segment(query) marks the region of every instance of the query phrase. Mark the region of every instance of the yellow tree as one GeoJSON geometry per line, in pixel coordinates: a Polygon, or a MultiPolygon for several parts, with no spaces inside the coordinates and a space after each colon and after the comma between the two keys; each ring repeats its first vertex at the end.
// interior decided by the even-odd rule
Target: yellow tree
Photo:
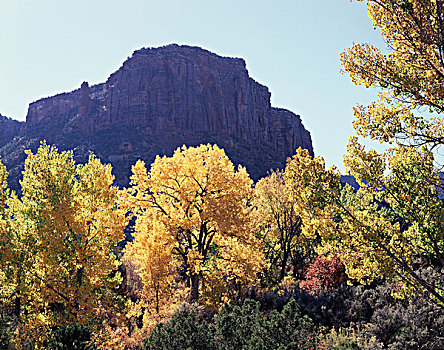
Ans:
{"type": "Polygon", "coordinates": [[[300,274],[306,260],[313,252],[315,237],[307,237],[302,234],[302,221],[295,209],[294,202],[289,198],[290,190],[284,180],[284,174],[281,172],[271,172],[270,176],[260,179],[255,186],[255,194],[254,201],[255,211],[252,213],[255,226],[259,231],[261,239],[264,243],[265,255],[272,267],[278,269],[278,277],[276,282],[283,280],[288,269],[288,265],[292,263],[293,273],[295,277],[303,278],[300,274]]]}
{"type": "Polygon", "coordinates": [[[16,253],[12,258],[17,259],[16,264],[26,263],[26,267],[18,276],[16,293],[20,298],[19,326],[18,334],[24,338],[31,337],[37,347],[42,346],[50,327],[75,321],[80,323],[91,322],[100,309],[108,309],[112,290],[119,283],[119,276],[116,272],[119,263],[115,254],[118,242],[123,239],[123,230],[127,222],[123,211],[116,206],[118,189],[112,186],[113,178],[110,165],[102,165],[98,159],[91,155],[86,165],[75,165],[72,152],[58,152],[56,148],[43,144],[34,155],[28,151],[22,183],[22,198],[13,197],[10,202],[10,207],[13,212],[13,230],[17,238],[16,253]]]}
{"type": "MultiPolygon", "coordinates": [[[[6,169],[0,161],[0,242],[1,246],[0,250],[4,251],[4,245],[7,244],[6,234],[8,223],[6,217],[6,204],[8,197],[8,191],[7,184],[6,180],[8,175],[6,169]]],[[[2,263],[0,266],[0,279],[2,287],[5,285],[4,280],[5,280],[3,259],[4,255],[0,253],[0,257],[2,258],[2,263]]],[[[0,295],[4,295],[2,292],[0,295]]]]}
{"type": "Polygon", "coordinates": [[[8,298],[11,296],[14,286],[9,276],[10,270],[10,244],[11,246],[10,237],[10,221],[8,216],[7,203],[9,196],[9,192],[6,181],[8,173],[2,163],[0,161],[0,301],[3,309],[6,306],[8,298]]]}
{"type": "MultiPolygon", "coordinates": [[[[431,256],[439,260],[439,255],[443,247],[442,213],[444,209],[442,201],[438,200],[437,188],[431,180],[437,181],[438,177],[433,168],[432,159],[429,152],[419,152],[412,148],[402,148],[387,155],[390,160],[386,170],[382,157],[375,152],[366,153],[366,163],[356,162],[372,174],[373,183],[360,182],[362,186],[355,194],[349,185],[341,189],[340,176],[336,169],[325,169],[325,163],[321,157],[313,158],[306,152],[299,150],[287,165],[285,173],[286,179],[293,192],[293,198],[303,220],[303,231],[318,232],[323,242],[318,253],[336,255],[344,262],[348,276],[362,283],[369,283],[375,278],[389,277],[398,282],[395,293],[400,296],[414,292],[427,291],[439,305],[444,303],[443,288],[435,276],[423,276],[414,267],[417,258],[423,256],[431,256]],[[382,207],[375,202],[375,197],[380,203],[389,202],[389,209],[382,207]]],[[[353,150],[349,150],[349,155],[353,158],[353,150]]],[[[359,148],[360,156],[364,155],[359,148]]]]}
{"type": "Polygon", "coordinates": [[[148,174],[143,162],[139,160],[133,168],[132,185],[132,194],[127,199],[128,206],[132,207],[137,217],[135,238],[128,250],[144,276],[146,285],[154,290],[153,284],[157,278],[147,269],[154,259],[165,259],[163,269],[156,272],[161,276],[166,273],[171,278],[180,276],[190,288],[190,301],[201,302],[217,307],[223,302],[231,288],[253,282],[264,266],[260,243],[252,233],[249,211],[249,202],[252,197],[252,182],[244,168],[239,167],[238,172],[222,150],[216,146],[202,145],[198,147],[183,147],[176,150],[172,157],[157,157],[148,174]],[[149,253],[145,251],[152,237],[160,238],[166,252],[149,253]],[[174,276],[169,269],[169,263],[174,265],[174,276]]]}
{"type": "Polygon", "coordinates": [[[7,182],[6,182],[8,174],[4,165],[0,162],[0,213],[2,213],[2,219],[1,224],[2,222],[2,227],[6,224],[4,224],[3,213],[5,212],[6,206],[6,202],[8,197],[8,193],[7,182]]]}
{"type": "Polygon", "coordinates": [[[179,292],[180,288],[174,278],[176,276],[175,265],[173,261],[173,240],[169,238],[162,223],[158,221],[153,221],[148,217],[142,216],[137,219],[135,231],[139,233],[143,232],[144,234],[137,234],[137,239],[130,245],[126,248],[125,258],[133,264],[137,269],[137,273],[143,282],[142,290],[138,290],[137,300],[129,303],[127,318],[126,322],[132,324],[131,329],[124,336],[127,345],[141,344],[148,336],[157,323],[170,317],[176,305],[184,299],[179,292]],[[141,324],[137,325],[135,319],[142,319],[141,324]]]}
{"type": "Polygon", "coordinates": [[[136,227],[136,232],[150,232],[148,234],[141,236],[127,249],[127,258],[131,260],[138,268],[138,273],[144,282],[143,300],[150,305],[153,305],[157,315],[160,314],[161,300],[165,300],[172,297],[174,281],[174,267],[172,255],[173,242],[165,238],[168,234],[161,222],[153,221],[146,221],[147,217],[141,217],[138,221],[136,227]]]}
{"type": "Polygon", "coordinates": [[[402,259],[396,262],[407,272],[405,284],[412,288],[419,287],[430,292],[440,303],[444,303],[442,283],[434,280],[444,280],[442,272],[433,278],[423,278],[411,269],[409,255],[431,258],[438,271],[444,267],[444,229],[441,217],[444,207],[436,188],[444,188],[437,170],[442,168],[442,157],[434,157],[443,143],[444,129],[442,114],[444,110],[444,8],[442,0],[367,0],[368,13],[374,25],[380,29],[390,51],[385,54],[371,44],[357,44],[342,54],[341,59],[345,70],[356,84],[363,84],[367,87],[378,87],[382,89],[378,100],[367,106],[359,105],[353,110],[356,117],[354,125],[358,135],[394,145],[385,152],[379,153],[372,150],[367,151],[355,137],[350,138],[345,163],[350,173],[355,176],[366,191],[387,202],[408,228],[401,235],[411,242],[412,250],[402,259]]]}
{"type": "Polygon", "coordinates": [[[7,173],[6,169],[0,162],[0,245],[1,249],[0,254],[0,278],[1,282],[0,291],[0,299],[2,310],[2,322],[9,322],[9,330],[14,330],[17,323],[19,321],[23,311],[22,301],[25,295],[30,288],[29,272],[31,268],[33,260],[33,239],[27,233],[28,227],[20,213],[16,210],[18,201],[14,193],[10,194],[6,184],[7,173]]]}
{"type": "Polygon", "coordinates": [[[396,141],[411,145],[427,144],[432,149],[442,144],[444,130],[440,114],[444,109],[444,34],[443,30],[444,12],[443,1],[437,0],[368,0],[367,3],[369,16],[375,26],[379,28],[389,48],[389,52],[385,55],[376,47],[367,43],[357,44],[343,53],[340,60],[355,84],[363,84],[367,87],[378,87],[383,89],[378,100],[368,106],[359,105],[354,109],[356,118],[355,128],[360,135],[384,142],[396,141]],[[421,107],[433,113],[432,116],[414,114],[413,110],[421,107]]]}

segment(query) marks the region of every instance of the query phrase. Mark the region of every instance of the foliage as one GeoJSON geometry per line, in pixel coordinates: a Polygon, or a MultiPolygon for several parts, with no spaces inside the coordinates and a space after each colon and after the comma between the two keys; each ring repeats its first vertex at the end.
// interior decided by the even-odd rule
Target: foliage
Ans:
{"type": "Polygon", "coordinates": [[[80,325],[75,323],[68,325],[64,325],[60,327],[53,332],[52,339],[46,345],[48,349],[53,350],[94,350],[95,346],[91,342],[91,335],[90,331],[88,327],[84,325],[80,325]]]}
{"type": "Polygon", "coordinates": [[[316,348],[320,349],[323,347],[316,347],[318,344],[313,332],[313,324],[309,318],[302,316],[297,305],[294,301],[290,301],[281,312],[275,310],[266,317],[259,309],[259,303],[247,299],[242,306],[231,306],[226,304],[216,317],[214,323],[208,323],[198,318],[195,313],[187,314],[176,314],[168,323],[160,323],[154,330],[146,343],[146,349],[201,349],[214,350],[242,349],[246,350],[273,349],[311,349],[316,348]]]}
{"type": "Polygon", "coordinates": [[[11,344],[12,336],[16,327],[16,321],[15,317],[12,316],[1,310],[0,319],[0,349],[8,349],[11,344]]]}
{"type": "Polygon", "coordinates": [[[355,110],[356,120],[355,127],[362,136],[384,141],[401,141],[409,145],[412,141],[416,144],[429,144],[432,148],[442,143],[443,129],[442,119],[437,113],[431,117],[415,115],[412,111],[419,107],[424,107],[432,112],[441,113],[444,109],[444,91],[443,84],[444,61],[442,33],[444,9],[441,1],[431,0],[408,0],[404,1],[388,0],[367,0],[368,14],[375,27],[379,28],[390,50],[386,55],[373,45],[367,43],[357,44],[343,53],[340,60],[355,84],[363,84],[367,87],[379,87],[384,90],[380,95],[379,100],[366,107],[359,105],[355,110]]]}
{"type": "MultiPolygon", "coordinates": [[[[365,329],[365,333],[379,342],[381,347],[395,350],[408,349],[439,349],[444,347],[444,316],[441,309],[435,305],[430,304],[423,296],[408,297],[404,300],[399,300],[392,297],[392,286],[382,284],[373,289],[366,289],[362,293],[356,294],[358,303],[366,302],[371,313],[371,318],[369,318],[365,329]]],[[[421,268],[416,272],[420,274],[428,273],[428,271],[421,268]]]]}
{"type": "Polygon", "coordinates": [[[265,256],[271,264],[271,269],[277,270],[276,276],[272,280],[276,283],[283,280],[289,270],[288,265],[291,264],[291,269],[295,278],[302,278],[303,272],[303,267],[306,261],[313,253],[314,238],[302,235],[302,222],[294,207],[294,203],[289,199],[289,191],[284,180],[283,172],[271,172],[270,175],[258,181],[255,186],[255,190],[254,205],[256,209],[252,214],[255,226],[259,229],[259,235],[265,246],[265,256]]]}
{"type": "Polygon", "coordinates": [[[300,287],[312,294],[318,294],[322,291],[331,291],[340,286],[340,284],[346,279],[344,263],[336,256],[333,256],[329,258],[325,258],[318,256],[307,268],[306,280],[305,280],[300,283],[300,287]]]}
{"type": "Polygon", "coordinates": [[[172,284],[180,276],[190,288],[190,299],[217,308],[233,293],[238,293],[241,285],[255,283],[257,275],[264,267],[261,244],[252,233],[249,211],[249,202],[252,196],[252,183],[245,169],[241,167],[236,171],[224,152],[216,146],[202,145],[195,148],[184,147],[175,151],[172,157],[157,157],[148,174],[143,162],[138,161],[133,168],[132,188],[126,199],[126,205],[133,210],[137,217],[134,242],[126,249],[138,268],[147,290],[150,289],[155,295],[150,299],[166,302],[172,284]]]}
{"type": "Polygon", "coordinates": [[[296,303],[293,299],[283,308],[282,313],[274,310],[265,319],[259,309],[259,303],[247,300],[241,307],[231,307],[227,305],[217,316],[216,321],[216,333],[225,345],[218,347],[221,349],[229,349],[233,344],[237,344],[237,348],[242,349],[290,349],[297,348],[306,349],[314,346],[316,342],[311,333],[313,332],[313,324],[309,318],[302,316],[296,303]]]}
{"type": "Polygon", "coordinates": [[[100,310],[112,308],[114,304],[111,291],[118,285],[120,278],[115,272],[119,263],[114,253],[117,244],[123,237],[123,230],[127,221],[122,210],[116,206],[118,189],[112,186],[113,178],[110,165],[102,165],[98,159],[91,155],[88,163],[84,165],[76,165],[71,152],[58,153],[56,148],[43,144],[35,154],[28,152],[22,183],[22,199],[17,198],[14,194],[8,201],[8,210],[10,217],[10,228],[5,239],[8,243],[2,256],[8,267],[6,278],[13,287],[13,292],[5,303],[13,306],[19,323],[15,341],[18,347],[29,337],[38,349],[48,338],[53,327],[73,322],[81,323],[95,319],[100,310]]]}
{"type": "Polygon", "coordinates": [[[428,153],[421,153],[413,149],[404,149],[394,154],[389,165],[390,172],[386,174],[376,165],[380,163],[378,157],[369,156],[365,165],[373,161],[375,166],[371,168],[371,182],[361,182],[362,187],[355,194],[349,186],[341,189],[338,172],[334,169],[325,169],[324,161],[321,157],[313,158],[300,149],[288,164],[285,172],[286,180],[292,186],[298,209],[303,220],[304,230],[314,230],[320,234],[323,246],[318,252],[334,254],[344,262],[348,276],[362,283],[370,283],[374,278],[391,277],[399,281],[396,293],[401,297],[409,293],[427,291],[438,303],[444,300],[442,286],[424,278],[415,273],[413,266],[416,258],[424,254],[439,259],[442,243],[442,226],[440,222],[441,207],[444,203],[438,199],[436,187],[429,181],[435,177],[428,153]],[[382,208],[374,201],[375,197],[392,204],[391,211],[382,208]],[[408,224],[406,229],[402,228],[394,213],[408,224]],[[418,174],[426,174],[425,178],[418,174]]]}
{"type": "MultiPolygon", "coordinates": [[[[250,295],[261,303],[261,309],[265,313],[281,309],[289,300],[294,299],[303,314],[311,318],[317,329],[324,334],[321,338],[331,346],[353,346],[357,344],[364,349],[376,349],[381,348],[397,350],[406,349],[439,349],[444,347],[444,319],[442,309],[431,303],[422,296],[408,297],[400,300],[392,296],[393,287],[389,281],[375,281],[370,285],[342,285],[338,288],[330,292],[323,292],[318,295],[311,295],[297,288],[258,295],[250,295]]],[[[415,271],[422,275],[433,275],[429,267],[418,267],[415,271]]]]}
{"type": "Polygon", "coordinates": [[[181,313],[175,314],[167,323],[159,323],[150,334],[149,338],[144,344],[143,350],[152,350],[173,349],[182,350],[194,349],[199,350],[207,350],[216,349],[216,343],[213,337],[213,326],[205,321],[200,320],[195,312],[188,313],[181,313]]]}
{"type": "Polygon", "coordinates": [[[344,329],[340,328],[337,330],[333,327],[325,336],[325,341],[328,345],[330,350],[358,350],[362,349],[367,348],[368,344],[368,340],[361,334],[353,329],[344,329]]]}
{"type": "Polygon", "coordinates": [[[385,152],[367,151],[354,136],[350,139],[345,163],[350,173],[355,176],[366,191],[373,194],[381,201],[385,200],[408,226],[405,232],[393,232],[403,251],[394,251],[387,244],[383,244],[384,255],[398,267],[398,275],[404,285],[403,294],[417,290],[425,290],[433,295],[434,301],[444,304],[444,291],[442,286],[435,285],[433,281],[421,279],[412,269],[412,261],[415,256],[431,256],[439,267],[444,267],[444,229],[441,218],[443,204],[438,195],[438,190],[443,184],[437,171],[442,160],[433,156],[442,144],[444,129],[442,115],[443,110],[444,82],[443,26],[444,10],[442,1],[426,0],[397,1],[393,0],[367,0],[368,13],[375,26],[381,29],[382,34],[389,47],[389,51],[386,55],[370,44],[357,44],[342,54],[341,59],[345,70],[356,84],[363,84],[367,87],[379,87],[383,90],[379,95],[379,100],[367,106],[359,105],[354,109],[356,119],[354,126],[359,135],[394,145],[385,152]]]}
{"type": "MultiPolygon", "coordinates": [[[[7,208],[7,203],[9,196],[9,190],[7,187],[7,179],[8,173],[2,163],[0,161],[0,263],[0,302],[2,303],[12,294],[13,287],[7,278],[8,271],[10,267],[9,259],[10,241],[10,225],[9,214],[7,208]]],[[[4,310],[2,309],[2,315],[4,310]]]]}

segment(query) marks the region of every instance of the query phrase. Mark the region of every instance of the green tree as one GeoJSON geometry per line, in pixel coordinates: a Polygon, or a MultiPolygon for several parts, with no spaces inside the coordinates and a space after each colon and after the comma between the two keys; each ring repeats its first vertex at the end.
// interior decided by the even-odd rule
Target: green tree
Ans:
{"type": "Polygon", "coordinates": [[[287,166],[286,175],[300,199],[299,208],[304,212],[306,229],[318,231],[322,235],[323,251],[337,254],[345,264],[348,276],[365,283],[382,276],[390,277],[394,282],[395,294],[402,296],[406,294],[427,292],[435,302],[444,305],[443,269],[444,265],[444,227],[442,223],[443,202],[440,198],[438,189],[443,187],[439,174],[440,158],[434,156],[442,144],[444,133],[442,114],[444,105],[443,2],[439,0],[367,0],[368,12],[374,26],[379,28],[388,46],[387,55],[369,43],[357,44],[342,54],[341,58],[344,69],[350,76],[354,83],[382,89],[378,100],[368,106],[358,105],[354,110],[356,118],[354,126],[359,136],[371,138],[387,145],[387,151],[366,150],[354,136],[350,138],[344,161],[349,173],[355,176],[361,187],[352,201],[346,199],[340,189],[339,174],[335,169],[327,170],[322,158],[312,158],[300,151],[287,166]],[[435,272],[434,277],[420,275],[414,266],[422,261],[429,261],[435,272]],[[390,211],[379,210],[384,205],[391,207],[390,211]],[[382,204],[376,207],[375,200],[382,204]]]}
{"type": "Polygon", "coordinates": [[[76,323],[67,325],[63,325],[58,328],[54,331],[50,340],[46,345],[48,349],[53,350],[94,350],[96,349],[94,345],[91,341],[91,333],[89,329],[86,325],[80,325],[76,323]]]}
{"type": "Polygon", "coordinates": [[[176,313],[169,321],[159,323],[151,333],[149,337],[144,343],[143,350],[165,350],[169,349],[182,350],[216,350],[216,340],[214,337],[214,329],[213,325],[200,319],[194,311],[190,313],[176,313]]]}
{"type": "Polygon", "coordinates": [[[442,158],[436,156],[444,139],[444,125],[442,115],[444,108],[444,48],[443,33],[444,5],[441,0],[367,0],[368,14],[374,25],[380,29],[389,49],[386,54],[371,44],[364,43],[355,45],[341,55],[342,64],[354,83],[382,89],[378,100],[367,106],[359,105],[353,110],[356,117],[354,124],[357,134],[392,146],[380,154],[373,150],[366,151],[355,136],[350,139],[345,160],[348,171],[355,176],[364,189],[381,201],[386,201],[409,228],[397,235],[408,244],[402,244],[404,252],[387,249],[385,253],[398,268],[397,274],[407,288],[427,290],[440,303],[444,303],[442,282],[428,280],[418,275],[412,268],[413,258],[424,257],[431,258],[438,271],[444,266],[444,227],[441,219],[443,204],[436,189],[444,187],[438,171],[442,166],[442,158]]]}

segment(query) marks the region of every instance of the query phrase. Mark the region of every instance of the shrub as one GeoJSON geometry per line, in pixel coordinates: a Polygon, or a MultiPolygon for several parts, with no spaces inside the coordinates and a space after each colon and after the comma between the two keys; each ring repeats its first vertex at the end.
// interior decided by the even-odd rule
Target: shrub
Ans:
{"type": "Polygon", "coordinates": [[[143,350],[168,350],[172,349],[179,350],[209,350],[216,349],[212,334],[213,326],[205,321],[201,321],[195,312],[193,311],[190,313],[179,313],[174,315],[168,322],[160,323],[154,328],[149,337],[144,343],[143,350]]]}
{"type": "Polygon", "coordinates": [[[317,295],[324,291],[330,292],[339,287],[346,278],[344,263],[336,256],[328,258],[323,258],[318,256],[313,263],[308,266],[305,280],[300,283],[300,287],[311,294],[317,295]]]}
{"type": "Polygon", "coordinates": [[[60,327],[53,332],[53,336],[51,340],[47,343],[47,348],[53,350],[94,350],[96,349],[94,345],[91,341],[91,333],[89,329],[86,325],[76,324],[78,323],[71,323],[73,324],[62,326],[60,327]]]}
{"type": "Polygon", "coordinates": [[[177,314],[168,322],[157,325],[144,345],[145,350],[165,350],[169,349],[186,350],[230,350],[234,349],[245,350],[262,350],[273,349],[282,350],[303,349],[315,349],[317,342],[312,321],[306,316],[302,316],[298,306],[294,300],[287,303],[281,312],[274,310],[267,316],[260,311],[260,303],[252,300],[245,300],[242,306],[225,305],[212,322],[203,321],[193,312],[189,314],[183,313],[177,314]]]}

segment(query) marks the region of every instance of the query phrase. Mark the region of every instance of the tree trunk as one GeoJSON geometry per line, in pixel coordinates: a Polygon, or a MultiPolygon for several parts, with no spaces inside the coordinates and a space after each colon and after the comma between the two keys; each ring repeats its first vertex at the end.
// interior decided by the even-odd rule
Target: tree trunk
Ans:
{"type": "Polygon", "coordinates": [[[199,297],[199,275],[197,274],[192,274],[191,277],[191,302],[197,302],[199,297]]]}
{"type": "Polygon", "coordinates": [[[20,318],[21,310],[21,299],[20,297],[16,297],[15,299],[14,306],[14,313],[17,318],[20,318]]]}
{"type": "MultiPolygon", "coordinates": [[[[21,309],[21,298],[17,296],[14,301],[14,313],[17,318],[20,319],[21,309]]],[[[17,281],[17,287],[18,285],[20,289],[21,276],[19,270],[17,281]]]]}
{"type": "Polygon", "coordinates": [[[159,287],[157,284],[156,289],[156,313],[159,314],[159,287]]]}
{"type": "Polygon", "coordinates": [[[285,249],[283,254],[282,261],[281,265],[280,274],[279,280],[281,281],[283,280],[285,276],[285,272],[288,259],[289,255],[288,251],[289,250],[285,249]]]}

